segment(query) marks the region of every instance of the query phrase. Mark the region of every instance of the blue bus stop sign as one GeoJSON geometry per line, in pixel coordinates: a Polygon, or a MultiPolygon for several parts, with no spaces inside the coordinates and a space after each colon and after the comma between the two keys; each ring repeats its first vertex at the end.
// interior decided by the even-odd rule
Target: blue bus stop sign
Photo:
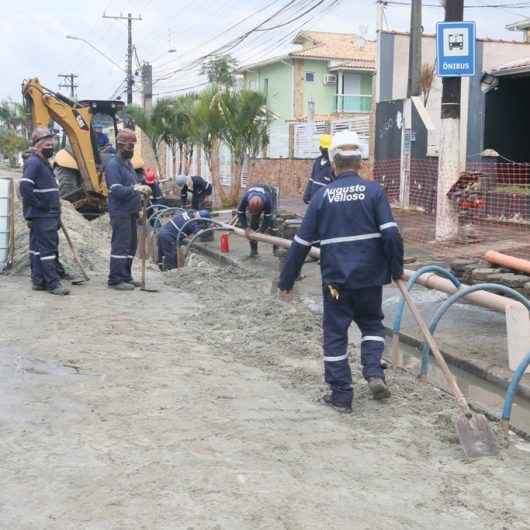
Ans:
{"type": "Polygon", "coordinates": [[[476,31],[474,22],[437,22],[436,38],[437,60],[437,74],[441,77],[462,77],[475,75],[475,49],[476,31]]]}

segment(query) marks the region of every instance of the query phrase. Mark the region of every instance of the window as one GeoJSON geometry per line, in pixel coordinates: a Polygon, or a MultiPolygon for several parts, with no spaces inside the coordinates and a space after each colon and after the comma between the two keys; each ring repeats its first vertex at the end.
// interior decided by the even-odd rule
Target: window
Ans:
{"type": "Polygon", "coordinates": [[[315,80],[315,73],[313,72],[305,72],[305,81],[308,82],[314,82],[315,80]]]}
{"type": "Polygon", "coordinates": [[[267,104],[269,101],[269,79],[265,77],[264,82],[263,89],[263,93],[266,99],[267,104]]]}

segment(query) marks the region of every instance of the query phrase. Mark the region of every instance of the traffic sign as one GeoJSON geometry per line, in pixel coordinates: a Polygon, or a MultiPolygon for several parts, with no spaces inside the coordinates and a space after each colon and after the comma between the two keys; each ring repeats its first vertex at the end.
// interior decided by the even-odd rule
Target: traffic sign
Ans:
{"type": "Polygon", "coordinates": [[[438,22],[436,34],[437,64],[437,74],[441,77],[462,77],[475,75],[475,51],[476,31],[474,22],[438,22]]]}

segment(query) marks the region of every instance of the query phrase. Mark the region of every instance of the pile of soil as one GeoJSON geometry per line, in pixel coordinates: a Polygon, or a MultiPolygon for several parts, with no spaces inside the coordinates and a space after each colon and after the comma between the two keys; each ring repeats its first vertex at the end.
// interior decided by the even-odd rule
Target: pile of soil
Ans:
{"type": "MultiPolygon", "coordinates": [[[[97,272],[104,272],[108,266],[108,259],[110,247],[110,227],[108,215],[101,216],[94,220],[90,221],[77,212],[70,202],[61,201],[61,218],[67,230],[82,263],[87,270],[97,272]]],[[[30,266],[29,249],[29,229],[22,214],[22,206],[19,199],[15,206],[15,251],[13,267],[8,272],[15,273],[22,273],[28,270],[30,266]]],[[[72,253],[61,230],[59,250],[60,260],[68,271],[76,271],[77,267],[73,259],[72,253]]]]}

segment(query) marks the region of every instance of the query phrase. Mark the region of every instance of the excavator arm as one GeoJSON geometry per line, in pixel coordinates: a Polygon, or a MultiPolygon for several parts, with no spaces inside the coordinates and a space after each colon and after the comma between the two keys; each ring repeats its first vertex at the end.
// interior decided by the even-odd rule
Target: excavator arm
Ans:
{"type": "Polygon", "coordinates": [[[33,126],[49,127],[51,121],[55,122],[63,128],[68,136],[71,147],[78,166],[84,191],[89,194],[94,193],[98,195],[107,196],[107,191],[105,182],[96,165],[91,128],[91,112],[89,106],[81,106],[61,95],[45,89],[40,83],[38,79],[34,78],[25,82],[23,86],[23,94],[26,101],[30,104],[33,126]]]}

